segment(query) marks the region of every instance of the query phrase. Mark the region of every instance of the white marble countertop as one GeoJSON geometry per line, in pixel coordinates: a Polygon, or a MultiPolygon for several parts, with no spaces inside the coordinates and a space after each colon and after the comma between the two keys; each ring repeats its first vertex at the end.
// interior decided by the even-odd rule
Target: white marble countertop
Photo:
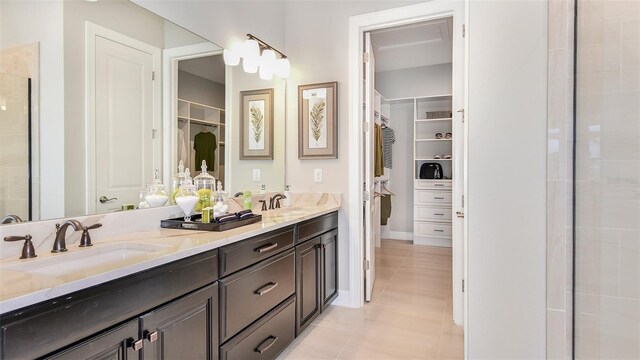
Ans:
{"type": "Polygon", "coordinates": [[[68,252],[58,254],[40,253],[37,258],[21,260],[17,259],[3,259],[0,263],[0,314],[11,311],[103,283],[236,242],[308,219],[338,210],[341,206],[333,204],[326,204],[275,210],[263,214],[262,222],[222,232],[211,232],[187,230],[158,229],[107,238],[94,242],[94,246],[87,248],[80,248],[76,246],[67,246],[68,252]],[[56,261],[55,257],[66,257],[65,263],[91,261],[78,254],[97,254],[100,250],[117,247],[134,249],[138,246],[142,247],[157,246],[158,250],[152,252],[136,254],[132,256],[106,261],[96,261],[94,265],[88,266],[84,263],[80,266],[80,270],[67,271],[63,269],[47,272],[30,270],[41,264],[56,261]]]}

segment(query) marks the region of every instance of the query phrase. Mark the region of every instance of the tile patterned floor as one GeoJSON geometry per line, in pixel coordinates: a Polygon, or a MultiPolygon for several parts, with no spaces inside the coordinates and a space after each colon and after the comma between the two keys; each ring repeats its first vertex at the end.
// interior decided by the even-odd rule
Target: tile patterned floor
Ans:
{"type": "Polygon", "coordinates": [[[376,278],[372,301],[359,309],[332,306],[310,325],[278,359],[463,359],[463,329],[452,323],[451,249],[413,245],[408,242],[388,240],[383,240],[382,245],[376,255],[376,278]]]}

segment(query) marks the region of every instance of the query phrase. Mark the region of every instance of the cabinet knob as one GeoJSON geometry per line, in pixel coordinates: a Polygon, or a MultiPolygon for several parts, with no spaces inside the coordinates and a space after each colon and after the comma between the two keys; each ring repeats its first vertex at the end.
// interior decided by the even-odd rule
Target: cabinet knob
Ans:
{"type": "Polygon", "coordinates": [[[143,346],[143,341],[142,339],[136,340],[130,339],[130,342],[129,347],[133,349],[135,351],[139,351],[143,346]]]}
{"type": "Polygon", "coordinates": [[[151,332],[145,330],[145,334],[144,338],[150,342],[152,343],[156,341],[158,337],[158,333],[157,331],[151,332]]]}

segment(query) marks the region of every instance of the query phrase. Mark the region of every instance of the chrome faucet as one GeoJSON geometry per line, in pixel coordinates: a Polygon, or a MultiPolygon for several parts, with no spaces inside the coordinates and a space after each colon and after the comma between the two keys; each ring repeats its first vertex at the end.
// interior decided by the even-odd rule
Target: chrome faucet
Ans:
{"type": "Polygon", "coordinates": [[[67,251],[66,246],[65,239],[66,231],[68,226],[72,226],[75,231],[84,230],[83,225],[79,221],[72,219],[66,221],[61,224],[56,224],[56,235],[55,240],[53,246],[52,253],[65,252],[67,251]]]}
{"type": "Polygon", "coordinates": [[[0,224],[8,224],[12,222],[19,223],[24,221],[19,217],[19,216],[10,214],[6,216],[0,221],[0,224]]]}
{"type": "Polygon", "coordinates": [[[286,199],[286,196],[282,194],[275,194],[269,201],[269,209],[275,209],[280,208],[280,199],[286,199]],[[274,200],[275,202],[275,207],[274,204],[274,200]]]}

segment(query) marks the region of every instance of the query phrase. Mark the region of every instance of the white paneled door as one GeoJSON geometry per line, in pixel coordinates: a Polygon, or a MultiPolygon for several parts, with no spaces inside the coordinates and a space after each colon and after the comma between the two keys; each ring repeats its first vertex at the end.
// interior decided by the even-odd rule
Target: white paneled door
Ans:
{"type": "Polygon", "coordinates": [[[375,207],[374,195],[375,191],[374,176],[374,85],[375,66],[372,47],[370,33],[365,33],[365,52],[364,56],[365,64],[364,95],[365,103],[364,120],[365,128],[364,155],[365,159],[364,164],[364,190],[368,195],[364,196],[363,206],[364,228],[364,241],[365,301],[371,301],[372,294],[375,278],[375,232],[380,229],[374,229],[375,207]]]}
{"type": "MultiPolygon", "coordinates": [[[[139,192],[151,178],[153,173],[154,143],[159,136],[155,136],[154,123],[154,88],[153,84],[154,54],[123,43],[119,40],[96,36],[95,41],[95,128],[95,197],[95,211],[101,213],[120,209],[123,204],[139,204],[139,192]]],[[[90,183],[91,171],[87,179],[90,183]]]]}

